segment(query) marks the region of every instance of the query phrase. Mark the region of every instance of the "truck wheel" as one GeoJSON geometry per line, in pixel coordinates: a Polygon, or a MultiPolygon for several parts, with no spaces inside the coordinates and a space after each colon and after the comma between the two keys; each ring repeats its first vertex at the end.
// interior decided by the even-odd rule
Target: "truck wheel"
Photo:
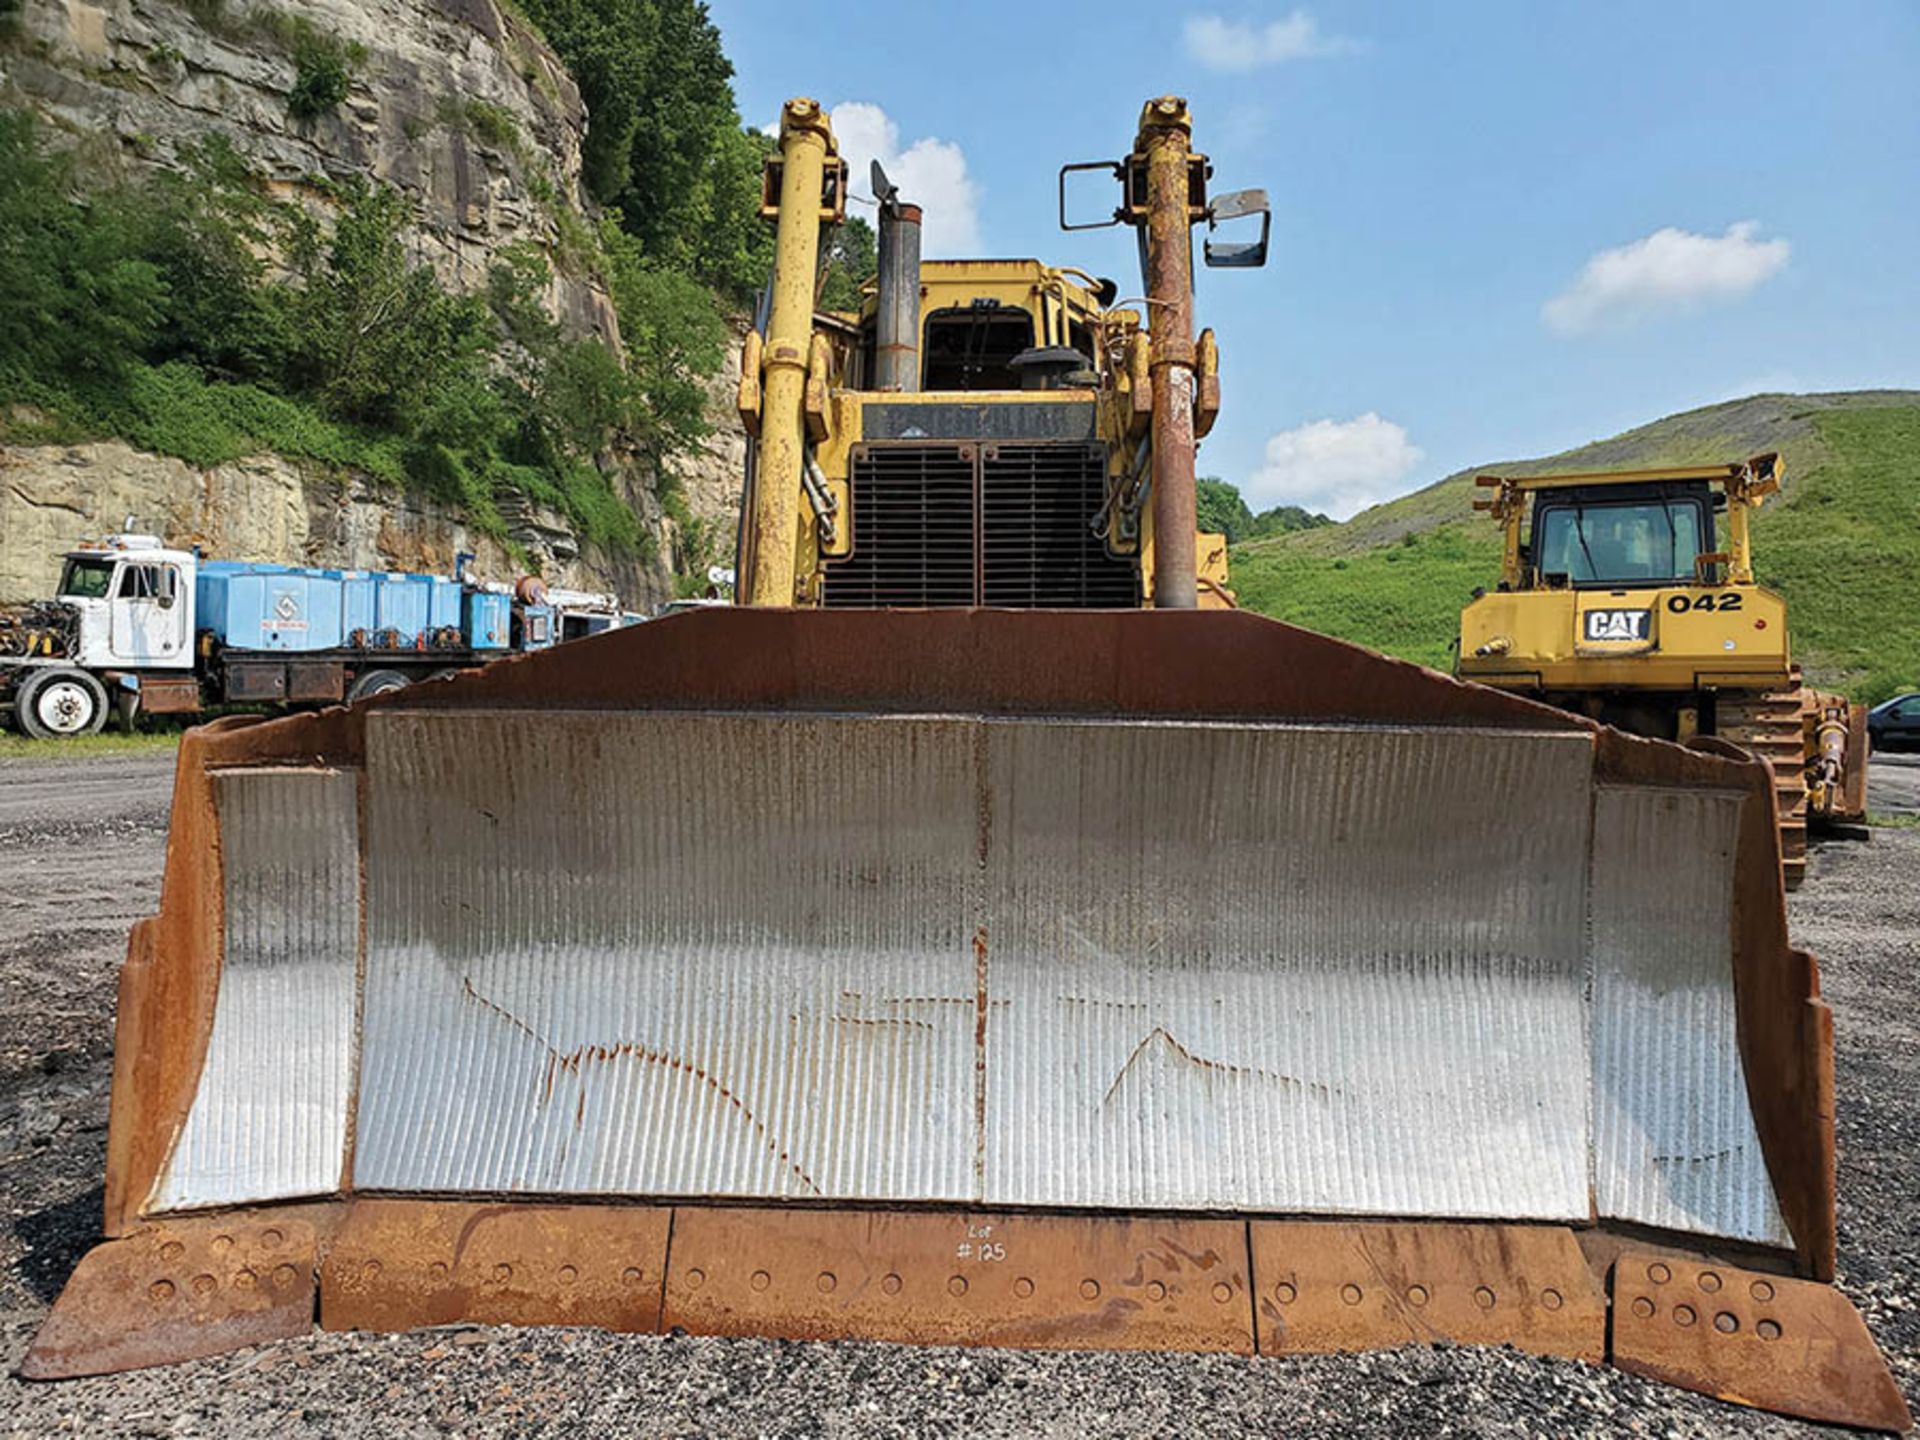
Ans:
{"type": "Polygon", "coordinates": [[[98,733],[102,728],[108,715],[108,700],[104,687],[92,675],[78,669],[49,668],[36,671],[20,685],[16,695],[16,716],[21,729],[29,736],[40,739],[58,739],[98,733]]]}
{"type": "Polygon", "coordinates": [[[375,669],[363,673],[356,678],[347,692],[347,698],[350,702],[404,688],[410,683],[409,677],[402,672],[390,669],[375,669]]]}

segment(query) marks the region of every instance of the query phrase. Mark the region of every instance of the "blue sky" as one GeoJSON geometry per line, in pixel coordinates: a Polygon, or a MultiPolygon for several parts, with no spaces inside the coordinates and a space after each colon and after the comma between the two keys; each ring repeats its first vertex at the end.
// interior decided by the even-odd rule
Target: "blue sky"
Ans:
{"type": "Polygon", "coordinates": [[[786,95],[805,92],[829,104],[857,162],[882,153],[907,197],[928,207],[929,252],[1031,255],[1116,276],[1127,294],[1139,288],[1129,233],[1058,234],[1053,191],[1058,164],[1124,154],[1143,99],[1170,91],[1188,96],[1218,189],[1265,186],[1275,205],[1273,252],[1264,272],[1202,271],[1199,314],[1221,337],[1225,408],[1200,465],[1241,485],[1256,506],[1286,501],[1344,513],[1472,464],[1551,452],[1686,408],[1756,391],[1920,385],[1920,4],[1904,0],[1713,3],[1201,4],[1193,8],[1067,1],[957,5],[713,0],[749,120],[772,120],[786,95]]]}

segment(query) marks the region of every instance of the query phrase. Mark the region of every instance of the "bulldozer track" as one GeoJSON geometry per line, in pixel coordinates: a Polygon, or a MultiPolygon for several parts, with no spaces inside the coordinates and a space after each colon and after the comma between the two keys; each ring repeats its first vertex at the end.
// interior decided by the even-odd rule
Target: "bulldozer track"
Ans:
{"type": "Polygon", "coordinates": [[[1719,737],[1746,748],[1768,762],[1773,774],[1783,874],[1787,890],[1797,889],[1804,879],[1807,865],[1807,798],[1801,688],[1778,691],[1732,691],[1721,694],[1717,707],[1719,737]]]}

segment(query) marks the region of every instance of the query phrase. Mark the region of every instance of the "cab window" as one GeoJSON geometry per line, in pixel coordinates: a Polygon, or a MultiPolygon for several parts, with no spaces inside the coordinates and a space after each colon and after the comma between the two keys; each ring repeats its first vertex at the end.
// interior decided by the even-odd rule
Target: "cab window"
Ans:
{"type": "Polygon", "coordinates": [[[1097,363],[1098,357],[1092,333],[1087,326],[1076,319],[1069,325],[1069,346],[1088,358],[1090,366],[1097,363]]]}
{"type": "Polygon", "coordinates": [[[1024,308],[977,303],[969,307],[936,310],[926,318],[924,332],[923,390],[933,391],[1013,390],[1021,388],[1021,379],[1010,363],[1014,357],[1035,346],[1033,318],[1024,308]]]}
{"type": "Polygon", "coordinates": [[[114,566],[112,560],[87,557],[78,557],[67,560],[58,591],[61,596],[83,599],[101,599],[107,596],[112,578],[114,566]]]}
{"type": "Polygon", "coordinates": [[[176,573],[175,567],[150,564],[130,564],[123,567],[115,593],[116,598],[154,602],[163,607],[171,606],[174,598],[176,573]]]}
{"type": "Polygon", "coordinates": [[[1704,552],[1701,508],[1694,503],[1633,502],[1554,505],[1538,517],[1533,554],[1542,576],[1565,576],[1571,584],[1612,584],[1692,579],[1696,557],[1704,552]]]}

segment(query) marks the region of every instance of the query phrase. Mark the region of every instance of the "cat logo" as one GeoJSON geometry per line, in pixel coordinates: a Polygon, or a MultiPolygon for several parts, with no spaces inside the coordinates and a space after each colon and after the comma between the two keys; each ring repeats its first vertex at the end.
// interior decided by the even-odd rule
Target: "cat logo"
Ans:
{"type": "Polygon", "coordinates": [[[1596,609],[1585,612],[1585,625],[1584,638],[1589,641],[1642,642],[1649,638],[1651,611],[1646,609],[1596,609]]]}

